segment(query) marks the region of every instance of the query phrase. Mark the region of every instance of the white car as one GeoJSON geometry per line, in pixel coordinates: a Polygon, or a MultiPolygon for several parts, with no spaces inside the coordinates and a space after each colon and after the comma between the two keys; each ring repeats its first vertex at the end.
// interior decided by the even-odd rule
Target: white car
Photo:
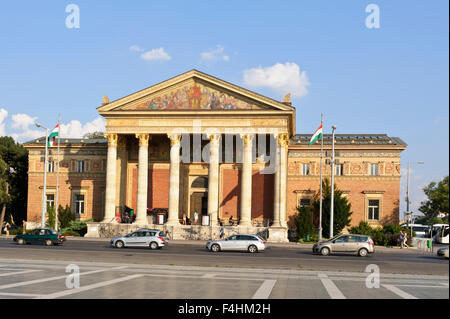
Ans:
{"type": "Polygon", "coordinates": [[[265,250],[266,246],[266,241],[257,235],[241,234],[233,235],[223,240],[218,240],[210,241],[206,243],[206,248],[212,252],[227,251],[247,251],[251,253],[256,253],[265,250]]]}
{"type": "Polygon", "coordinates": [[[163,247],[168,244],[167,239],[162,231],[151,229],[141,229],[123,236],[119,236],[115,237],[110,241],[110,245],[117,248],[132,247],[148,247],[151,249],[158,249],[163,247]]]}

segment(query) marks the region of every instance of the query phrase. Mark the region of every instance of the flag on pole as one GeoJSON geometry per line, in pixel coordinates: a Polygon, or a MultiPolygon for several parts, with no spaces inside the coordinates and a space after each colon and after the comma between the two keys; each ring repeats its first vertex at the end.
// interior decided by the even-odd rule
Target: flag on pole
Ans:
{"type": "Polygon", "coordinates": [[[59,128],[59,124],[56,125],[56,126],[51,132],[48,137],[47,145],[48,147],[55,146],[56,146],[56,137],[58,136],[59,128]]]}
{"type": "Polygon", "coordinates": [[[317,139],[321,138],[323,133],[322,124],[321,124],[317,130],[315,132],[311,138],[310,142],[309,142],[308,146],[312,145],[317,139]]]}

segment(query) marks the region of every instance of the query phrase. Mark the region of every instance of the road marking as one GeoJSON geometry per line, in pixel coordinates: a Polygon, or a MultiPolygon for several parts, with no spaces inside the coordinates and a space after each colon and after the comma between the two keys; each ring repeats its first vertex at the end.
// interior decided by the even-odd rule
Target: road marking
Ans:
{"type": "Polygon", "coordinates": [[[203,278],[212,278],[216,276],[216,274],[206,274],[201,277],[203,278]]]}
{"type": "Polygon", "coordinates": [[[268,299],[273,288],[276,282],[276,280],[265,280],[263,283],[255,293],[252,298],[253,299],[268,299]]]}
{"type": "Polygon", "coordinates": [[[318,276],[320,279],[323,285],[327,291],[329,295],[332,299],[346,299],[346,298],[333,282],[334,281],[330,280],[326,274],[320,273],[322,274],[318,274],[318,276]]]}
{"type": "Polygon", "coordinates": [[[423,288],[437,288],[444,289],[449,287],[447,286],[438,286],[424,285],[420,285],[404,284],[397,284],[394,286],[399,287],[406,287],[423,288]]]}
{"type": "Polygon", "coordinates": [[[19,293],[12,293],[0,292],[0,295],[3,296],[20,297],[37,297],[42,296],[39,294],[35,294],[19,293]]]}
{"type": "MultiPolygon", "coordinates": [[[[5,289],[22,286],[30,285],[45,282],[68,278],[66,277],[69,275],[61,275],[63,276],[59,276],[46,278],[34,280],[22,282],[11,284],[2,285],[1,284],[0,289],[5,289]]],[[[79,273],[79,275],[86,275],[98,273],[108,271],[118,270],[120,269],[127,268],[127,266],[123,266],[121,267],[111,268],[85,272],[83,273],[79,273]]]]}
{"type": "Polygon", "coordinates": [[[404,299],[419,299],[415,297],[394,286],[392,285],[383,284],[382,286],[394,293],[403,298],[404,299]]]}
{"type": "Polygon", "coordinates": [[[0,277],[7,276],[11,276],[21,274],[36,272],[43,271],[41,270],[26,270],[24,271],[20,271],[5,273],[0,273],[0,277]]]}
{"type": "Polygon", "coordinates": [[[98,288],[110,285],[121,282],[130,280],[144,276],[141,274],[135,274],[137,275],[132,275],[107,281],[89,285],[82,287],[74,289],[70,289],[61,291],[46,295],[42,295],[34,299],[53,299],[70,295],[82,292],[89,290],[98,288]]]}

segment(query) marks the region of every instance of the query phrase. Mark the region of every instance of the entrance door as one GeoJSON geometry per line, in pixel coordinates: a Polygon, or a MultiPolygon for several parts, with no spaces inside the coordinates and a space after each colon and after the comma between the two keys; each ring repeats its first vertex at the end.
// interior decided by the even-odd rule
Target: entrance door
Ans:
{"type": "Polygon", "coordinates": [[[190,218],[193,223],[194,221],[194,213],[197,212],[198,216],[198,222],[196,223],[201,223],[201,217],[203,213],[207,214],[207,193],[203,192],[195,192],[191,195],[190,206],[190,218]]]}

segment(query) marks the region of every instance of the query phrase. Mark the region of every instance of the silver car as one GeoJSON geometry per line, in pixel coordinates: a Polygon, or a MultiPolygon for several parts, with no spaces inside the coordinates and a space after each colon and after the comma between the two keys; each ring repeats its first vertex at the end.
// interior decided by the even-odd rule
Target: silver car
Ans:
{"type": "Polygon", "coordinates": [[[447,247],[449,246],[438,249],[437,254],[438,256],[442,256],[448,259],[449,259],[449,247],[447,247]]]}
{"type": "Polygon", "coordinates": [[[251,253],[255,253],[265,250],[266,246],[266,241],[257,235],[240,234],[238,235],[233,235],[223,240],[218,240],[210,241],[206,243],[206,248],[211,251],[215,252],[224,251],[247,251],[251,253]]]}
{"type": "Polygon", "coordinates": [[[140,229],[138,230],[123,236],[119,236],[115,237],[110,241],[110,245],[117,248],[130,247],[148,247],[151,249],[158,249],[163,247],[168,244],[167,239],[162,231],[153,229],[140,229]]]}
{"type": "Polygon", "coordinates": [[[313,253],[319,253],[325,256],[331,253],[340,252],[345,252],[347,253],[352,252],[357,254],[362,257],[366,256],[375,252],[374,243],[370,236],[366,235],[361,235],[345,234],[343,235],[339,235],[329,240],[316,243],[313,247],[313,253]]]}

